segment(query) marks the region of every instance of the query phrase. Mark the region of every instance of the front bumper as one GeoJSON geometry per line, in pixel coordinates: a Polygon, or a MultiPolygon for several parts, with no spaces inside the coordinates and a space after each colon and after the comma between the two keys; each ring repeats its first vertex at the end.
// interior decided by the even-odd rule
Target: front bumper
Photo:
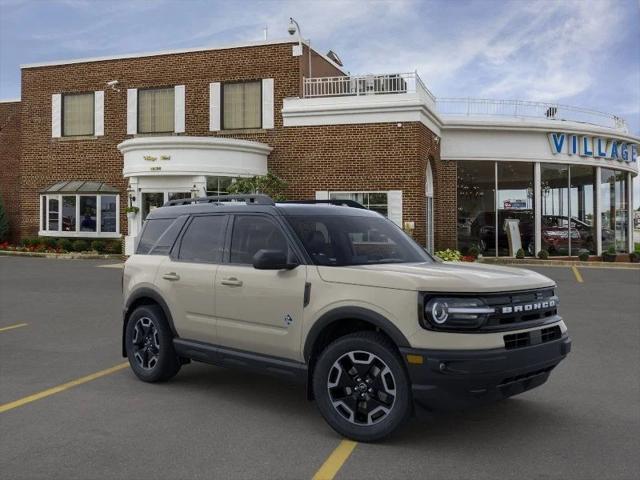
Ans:
{"type": "Polygon", "coordinates": [[[412,383],[413,398],[417,405],[430,410],[442,410],[461,409],[475,404],[491,402],[509,397],[537,387],[546,381],[551,371],[571,351],[571,341],[567,333],[557,340],[521,348],[510,349],[470,350],[457,351],[453,350],[430,350],[406,348],[400,349],[412,383]]]}

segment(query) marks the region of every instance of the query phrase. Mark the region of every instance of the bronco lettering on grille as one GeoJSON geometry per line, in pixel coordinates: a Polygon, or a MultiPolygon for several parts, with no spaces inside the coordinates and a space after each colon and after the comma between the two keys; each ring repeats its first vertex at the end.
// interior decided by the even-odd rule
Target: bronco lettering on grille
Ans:
{"type": "Polygon", "coordinates": [[[522,304],[509,306],[505,306],[501,307],[501,313],[506,314],[524,312],[534,311],[542,309],[552,308],[556,306],[556,300],[548,300],[539,302],[522,304]]]}

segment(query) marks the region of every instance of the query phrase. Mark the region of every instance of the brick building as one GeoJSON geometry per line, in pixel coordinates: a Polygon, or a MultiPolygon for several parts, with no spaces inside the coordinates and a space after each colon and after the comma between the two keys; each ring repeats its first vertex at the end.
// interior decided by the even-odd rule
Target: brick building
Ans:
{"type": "Polygon", "coordinates": [[[521,101],[520,113],[504,115],[509,103],[434,98],[416,73],[352,76],[333,60],[290,40],[221,47],[64,61],[22,66],[21,101],[0,103],[0,184],[15,238],[39,235],[61,237],[124,238],[130,253],[147,212],[171,199],[224,192],[236,178],[272,172],[288,182],[287,197],[302,199],[352,198],[390,217],[429,249],[477,247],[488,255],[510,255],[518,244],[531,253],[551,245],[558,253],[585,248],[597,254],[611,242],[622,252],[630,245],[631,177],[637,173],[637,138],[629,135],[622,120],[602,114],[589,116],[588,111],[521,101]],[[507,220],[517,220],[519,243],[514,243],[504,230],[507,220]],[[571,152],[573,141],[589,143],[571,152]],[[138,207],[138,213],[124,213],[128,206],[138,207]],[[566,222],[571,216],[582,223],[566,222]]]}

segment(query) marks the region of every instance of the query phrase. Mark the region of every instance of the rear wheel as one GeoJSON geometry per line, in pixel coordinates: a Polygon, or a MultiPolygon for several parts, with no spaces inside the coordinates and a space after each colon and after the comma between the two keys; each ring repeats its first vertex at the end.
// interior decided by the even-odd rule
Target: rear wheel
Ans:
{"type": "Polygon", "coordinates": [[[359,441],[375,441],[383,438],[395,431],[409,416],[411,409],[410,384],[404,367],[393,345],[385,336],[374,332],[358,332],[340,338],[332,343],[320,354],[313,373],[313,387],[319,410],[331,427],[343,436],[359,441]]]}
{"type": "Polygon", "coordinates": [[[173,336],[161,308],[156,305],[144,305],[135,309],[131,314],[127,324],[125,343],[130,366],[138,378],[146,382],[156,382],[165,381],[176,375],[181,365],[173,346],[173,336]]]}

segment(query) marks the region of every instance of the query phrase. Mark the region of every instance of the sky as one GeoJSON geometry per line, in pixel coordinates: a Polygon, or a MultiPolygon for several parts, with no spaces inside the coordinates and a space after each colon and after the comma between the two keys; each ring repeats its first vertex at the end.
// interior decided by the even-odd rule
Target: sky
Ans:
{"type": "MultiPolygon", "coordinates": [[[[319,52],[336,51],[350,73],[418,72],[430,90],[438,97],[471,97],[549,101],[589,108],[621,116],[627,120],[631,133],[640,135],[640,0],[323,0],[294,1],[284,0],[0,0],[0,99],[20,97],[20,64],[86,57],[227,44],[262,40],[267,26],[269,39],[286,38],[289,17],[294,17],[300,25],[302,34],[319,52]]],[[[640,201],[640,181],[636,177],[636,209],[640,201]]]]}

